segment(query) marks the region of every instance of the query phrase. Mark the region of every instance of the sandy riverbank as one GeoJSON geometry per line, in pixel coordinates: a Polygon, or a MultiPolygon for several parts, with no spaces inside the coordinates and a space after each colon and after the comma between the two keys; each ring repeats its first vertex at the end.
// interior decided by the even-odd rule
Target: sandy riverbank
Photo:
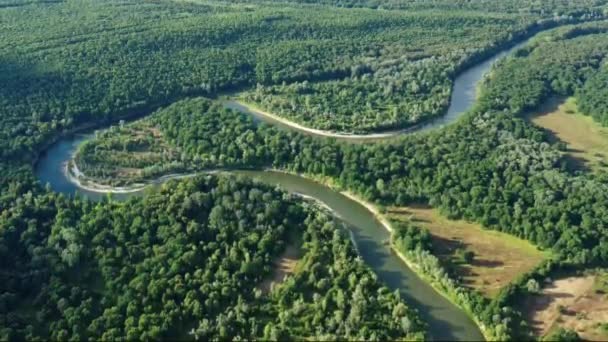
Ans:
{"type": "Polygon", "coordinates": [[[378,133],[360,134],[343,133],[332,131],[321,130],[307,127],[269,112],[262,110],[253,105],[236,100],[231,100],[226,102],[228,104],[231,102],[245,108],[256,115],[267,118],[299,131],[319,136],[339,139],[354,140],[383,139],[393,137],[413,131],[418,126],[413,126],[405,129],[382,132],[378,133]]]}
{"type": "Polygon", "coordinates": [[[219,171],[198,172],[194,173],[181,174],[179,173],[166,175],[144,183],[137,183],[127,186],[119,187],[101,184],[92,180],[81,171],[73,159],[72,159],[64,165],[64,172],[68,180],[83,190],[100,193],[105,193],[124,194],[140,192],[148,186],[162,183],[174,179],[180,179],[193,177],[198,174],[205,173],[214,173],[219,171]]]}

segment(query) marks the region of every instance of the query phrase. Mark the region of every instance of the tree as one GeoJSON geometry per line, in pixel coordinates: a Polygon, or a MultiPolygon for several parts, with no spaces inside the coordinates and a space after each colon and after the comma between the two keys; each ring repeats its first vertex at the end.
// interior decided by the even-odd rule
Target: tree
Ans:
{"type": "Polygon", "coordinates": [[[472,251],[468,250],[464,252],[463,257],[463,258],[466,263],[470,264],[473,262],[475,255],[476,254],[472,251]]]}
{"type": "Polygon", "coordinates": [[[582,341],[582,340],[576,331],[559,327],[558,329],[544,337],[543,338],[544,341],[550,341],[569,342],[573,342],[582,341]]]}
{"type": "Polygon", "coordinates": [[[528,292],[535,294],[540,292],[540,286],[537,280],[535,279],[530,279],[526,284],[526,288],[528,292]]]}

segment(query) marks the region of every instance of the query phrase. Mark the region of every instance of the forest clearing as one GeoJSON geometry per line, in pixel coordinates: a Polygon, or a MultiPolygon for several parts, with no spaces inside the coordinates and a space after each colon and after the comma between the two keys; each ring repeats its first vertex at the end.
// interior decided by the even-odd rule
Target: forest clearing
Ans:
{"type": "Polygon", "coordinates": [[[434,252],[457,276],[462,277],[464,285],[477,290],[489,297],[493,297],[506,285],[510,283],[523,274],[532,270],[551,254],[547,252],[539,251],[535,246],[526,241],[507,234],[482,228],[479,224],[471,223],[461,220],[451,220],[442,215],[435,209],[422,205],[412,205],[407,207],[389,208],[388,215],[391,219],[399,221],[406,220],[430,231],[434,252]],[[470,262],[463,260],[463,254],[467,251],[473,252],[474,256],[470,262]]]}
{"type": "Polygon", "coordinates": [[[584,168],[588,168],[595,171],[606,170],[608,166],[608,128],[603,127],[596,122],[592,117],[582,114],[577,107],[575,98],[571,97],[565,100],[557,98],[550,99],[538,112],[528,115],[532,122],[538,126],[548,130],[556,141],[561,141],[566,144],[566,153],[571,156],[575,167],[584,168]]]}

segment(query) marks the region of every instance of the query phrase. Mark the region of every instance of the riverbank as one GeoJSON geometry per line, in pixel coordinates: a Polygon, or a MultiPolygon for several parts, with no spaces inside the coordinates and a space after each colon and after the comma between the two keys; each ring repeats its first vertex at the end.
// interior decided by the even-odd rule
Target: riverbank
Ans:
{"type": "Polygon", "coordinates": [[[447,293],[437,286],[435,281],[422,271],[420,265],[411,259],[394,245],[392,241],[392,236],[395,230],[389,221],[380,211],[377,206],[372,203],[367,201],[350,191],[340,189],[331,182],[331,178],[326,178],[295,173],[290,171],[277,169],[267,169],[264,171],[283,173],[296,176],[316,182],[337,192],[362,206],[373,215],[376,220],[388,231],[391,237],[389,245],[392,252],[410,269],[421,279],[425,282],[437,293],[467,314],[471,320],[475,323],[483,335],[485,340],[490,341],[496,339],[488,330],[484,324],[469,309],[458,303],[447,293]]]}
{"type": "Polygon", "coordinates": [[[235,99],[224,101],[225,107],[243,112],[248,112],[253,115],[264,118],[288,127],[292,129],[314,135],[323,137],[350,140],[361,140],[384,139],[393,137],[416,130],[417,125],[402,129],[376,133],[359,134],[349,133],[343,133],[332,131],[328,131],[311,128],[300,124],[272,113],[265,111],[254,105],[235,99]]]}
{"type": "MultiPolygon", "coordinates": [[[[361,206],[372,215],[375,220],[392,236],[395,230],[389,221],[380,211],[376,205],[367,201],[350,191],[340,189],[331,178],[311,175],[301,174],[286,170],[270,168],[262,171],[269,172],[281,173],[302,178],[311,181],[328,188],[356,203],[361,206]]],[[[467,309],[457,303],[446,293],[436,286],[435,282],[424,273],[418,264],[407,256],[407,254],[399,251],[392,242],[388,245],[391,252],[422,281],[432,288],[434,292],[440,295],[446,299],[456,307],[465,312],[468,317],[473,321],[486,340],[490,340],[491,336],[475,316],[467,309]]],[[[305,200],[309,200],[339,219],[341,218],[340,214],[326,203],[320,199],[312,196],[297,192],[291,192],[295,195],[305,200]]],[[[190,174],[193,176],[198,174],[225,173],[237,172],[240,170],[209,170],[190,174]]],[[[158,184],[175,178],[174,175],[169,175],[158,178],[150,184],[158,184]]],[[[116,187],[101,185],[106,191],[121,190],[116,187]]],[[[350,237],[357,251],[359,247],[351,230],[350,237]]]]}
{"type": "Polygon", "coordinates": [[[52,146],[61,140],[69,136],[81,133],[89,132],[94,129],[100,127],[107,128],[114,123],[118,123],[122,120],[129,121],[133,121],[150,115],[158,110],[181,99],[179,98],[172,98],[142,106],[135,106],[135,108],[125,109],[118,112],[117,116],[108,121],[96,120],[89,122],[79,124],[73,127],[63,128],[62,131],[54,135],[49,139],[43,142],[41,146],[36,150],[38,151],[31,160],[31,164],[34,170],[42,155],[52,146]]]}
{"type": "Polygon", "coordinates": [[[206,173],[212,174],[210,173],[220,172],[220,170],[211,170],[207,172],[178,173],[162,176],[156,179],[141,183],[137,183],[127,186],[120,187],[102,184],[85,175],[78,167],[75,161],[75,154],[69,161],[65,163],[63,172],[67,179],[76,186],[87,191],[99,193],[109,193],[124,194],[135,193],[143,191],[146,187],[163,183],[173,179],[182,179],[196,176],[197,174],[206,173]]]}
{"type": "Polygon", "coordinates": [[[342,191],[341,193],[349,198],[363,206],[369,211],[374,214],[375,218],[390,232],[391,236],[390,248],[415,274],[426,282],[439,294],[448,300],[453,304],[462,310],[475,322],[487,341],[493,340],[495,338],[487,330],[484,324],[468,309],[456,302],[445,292],[436,286],[434,281],[425,273],[421,270],[420,266],[397,248],[392,241],[392,236],[394,233],[394,229],[390,223],[374,204],[368,202],[349,191],[342,191]]]}

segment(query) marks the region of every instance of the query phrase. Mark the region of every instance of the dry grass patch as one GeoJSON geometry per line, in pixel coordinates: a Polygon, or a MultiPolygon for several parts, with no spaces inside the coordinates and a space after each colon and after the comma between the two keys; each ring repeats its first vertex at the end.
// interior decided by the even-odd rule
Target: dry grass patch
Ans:
{"type": "Polygon", "coordinates": [[[566,100],[555,98],[550,100],[536,113],[529,115],[529,119],[535,124],[549,131],[554,139],[564,142],[567,146],[567,152],[574,166],[580,168],[594,170],[608,170],[608,128],[602,127],[591,118],[579,112],[574,98],[570,98],[566,100]]]}
{"type": "Polygon", "coordinates": [[[543,336],[560,327],[576,331],[584,340],[601,341],[608,341],[608,273],[602,272],[579,276],[573,276],[555,280],[545,286],[539,295],[532,296],[525,302],[524,311],[533,330],[538,336],[543,336]]]}
{"type": "Polygon", "coordinates": [[[491,297],[497,294],[501,288],[514,280],[520,275],[533,269],[544,259],[548,256],[548,252],[542,252],[528,242],[500,232],[483,229],[480,225],[458,220],[450,220],[441,215],[438,211],[427,206],[409,206],[411,207],[393,208],[388,211],[389,217],[394,220],[410,220],[414,223],[429,230],[432,236],[434,252],[446,266],[450,267],[455,273],[462,277],[463,285],[476,289],[486,296],[491,297]],[[463,263],[459,254],[462,250],[473,251],[475,256],[471,263],[463,263]]]}
{"type": "Polygon", "coordinates": [[[288,276],[295,273],[296,267],[299,261],[302,257],[302,249],[294,243],[292,243],[287,246],[285,250],[274,262],[274,269],[272,275],[261,283],[259,287],[263,294],[269,293],[273,287],[273,285],[281,283],[288,276]]]}

